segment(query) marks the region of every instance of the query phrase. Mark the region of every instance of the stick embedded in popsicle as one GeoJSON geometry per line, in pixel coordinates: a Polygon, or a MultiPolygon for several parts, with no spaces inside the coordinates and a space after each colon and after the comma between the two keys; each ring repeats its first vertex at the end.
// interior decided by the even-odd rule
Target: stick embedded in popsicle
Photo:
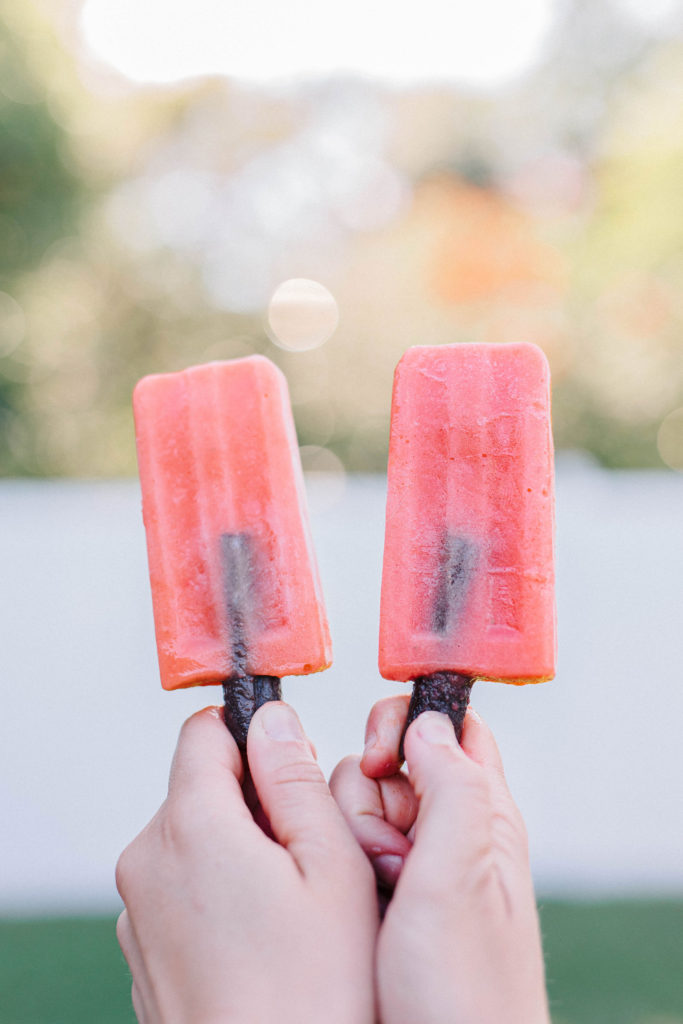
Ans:
{"type": "Polygon", "coordinates": [[[134,411],[157,645],[162,685],[167,690],[197,685],[223,684],[226,723],[243,750],[252,713],[267,700],[280,700],[280,677],[319,671],[331,664],[330,636],[308,521],[303,479],[286,381],[282,373],[265,357],[254,357],[193,367],[181,372],[144,377],[134,391],[134,411]]]}
{"type": "Polygon", "coordinates": [[[392,405],[385,543],[381,600],[379,668],[385,679],[414,682],[406,726],[425,709],[448,713],[459,740],[473,682],[480,678],[522,684],[553,678],[556,652],[553,548],[554,512],[553,465],[548,364],[541,350],[529,344],[461,344],[408,349],[396,369],[392,405]]]}

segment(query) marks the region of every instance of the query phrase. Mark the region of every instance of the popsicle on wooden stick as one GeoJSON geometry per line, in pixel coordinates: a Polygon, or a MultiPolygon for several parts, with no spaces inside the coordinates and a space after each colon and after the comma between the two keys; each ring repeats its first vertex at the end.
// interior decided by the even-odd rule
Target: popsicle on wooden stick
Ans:
{"type": "Polygon", "coordinates": [[[329,631],[309,527],[302,473],[286,381],[282,373],[265,357],[255,357],[195,366],[181,372],[147,376],[136,385],[133,401],[157,645],[162,685],[167,690],[197,685],[223,684],[226,723],[243,749],[252,712],[267,700],[279,700],[281,676],[317,672],[332,663],[329,631]]]}
{"type": "Polygon", "coordinates": [[[379,668],[384,678],[414,683],[407,725],[425,709],[448,712],[459,738],[472,684],[478,677],[517,684],[546,681],[554,676],[556,644],[553,543],[554,523],[553,445],[550,424],[549,366],[541,350],[530,344],[462,344],[408,349],[396,369],[392,404],[385,542],[381,598],[379,668]]]}

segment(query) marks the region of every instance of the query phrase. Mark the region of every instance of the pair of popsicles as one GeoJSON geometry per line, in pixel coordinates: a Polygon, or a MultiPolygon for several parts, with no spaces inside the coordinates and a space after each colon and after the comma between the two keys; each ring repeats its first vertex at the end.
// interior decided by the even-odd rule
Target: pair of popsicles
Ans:
{"type": "MultiPolygon", "coordinates": [[[[410,348],[397,367],[393,394],[386,529],[380,624],[380,671],[384,678],[414,682],[409,720],[428,707],[448,712],[459,732],[474,678],[520,683],[541,681],[554,675],[555,629],[553,578],[553,479],[548,366],[540,350],[530,345],[453,345],[410,348]]],[[[279,678],[323,670],[332,661],[329,632],[308,522],[303,481],[286,382],[279,370],[262,356],[143,378],[134,394],[137,441],[161,681],[165,689],[222,682],[226,705],[226,722],[242,748],[252,713],[264,700],[279,699],[279,678]]]]}

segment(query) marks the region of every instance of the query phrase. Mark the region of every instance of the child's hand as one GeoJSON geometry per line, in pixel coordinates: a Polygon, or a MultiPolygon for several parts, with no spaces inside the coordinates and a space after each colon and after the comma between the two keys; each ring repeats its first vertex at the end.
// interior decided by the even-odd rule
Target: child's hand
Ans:
{"type": "Polygon", "coordinates": [[[117,870],[117,885],[126,905],[116,931],[133,976],[133,1001],[140,1024],[222,1024],[226,1021],[360,1024],[373,1021],[373,960],[377,915],[372,872],[336,806],[293,709],[281,703],[268,703],[255,714],[248,735],[248,760],[255,790],[275,839],[269,837],[255,822],[242,794],[242,759],[218,709],[211,708],[192,716],[182,729],[172,769],[168,797],[153,820],[122,854],[117,870]]]}
{"type": "Polygon", "coordinates": [[[379,702],[368,719],[368,742],[362,760],[347,758],[336,768],[330,786],[354,834],[373,864],[380,885],[394,889],[378,938],[377,979],[382,1024],[453,1024],[545,1024],[549,1022],[538,921],[530,873],[525,827],[506,785],[499,753],[490,730],[474,712],[468,711],[460,747],[448,718],[432,711],[422,715],[410,727],[404,740],[409,777],[399,772],[398,749],[401,729],[407,713],[407,697],[379,702]]]}

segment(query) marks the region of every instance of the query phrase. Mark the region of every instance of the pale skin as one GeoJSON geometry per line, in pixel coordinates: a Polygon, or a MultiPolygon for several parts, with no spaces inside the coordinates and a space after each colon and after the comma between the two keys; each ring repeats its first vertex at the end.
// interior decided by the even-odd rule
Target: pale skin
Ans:
{"type": "Polygon", "coordinates": [[[348,757],[335,769],[330,786],[356,838],[374,866],[379,884],[392,893],[379,934],[376,953],[376,981],[380,1020],[390,1024],[549,1024],[539,926],[529,865],[527,838],[523,820],[508,790],[498,749],[487,725],[470,709],[466,716],[461,746],[447,717],[433,711],[422,714],[406,733],[405,749],[409,775],[399,772],[398,747],[409,698],[398,697],[379,702],[369,715],[363,759],[348,757]]]}
{"type": "Polygon", "coordinates": [[[254,820],[244,797],[242,759],[217,707],[204,710],[190,718],[183,728],[172,767],[168,797],[153,820],[122,854],[117,867],[117,885],[126,906],[118,921],[117,935],[133,977],[132,999],[140,1024],[253,1024],[328,1021],[337,1024],[369,1024],[374,1020],[373,955],[378,920],[373,873],[332,796],[294,711],[283,703],[270,703],[256,713],[248,736],[248,754],[254,785],[274,838],[270,838],[254,820]]]}
{"type": "Polygon", "coordinates": [[[468,711],[461,748],[447,718],[427,712],[407,732],[405,747],[410,776],[399,771],[398,744],[407,704],[402,697],[375,704],[368,720],[368,744],[362,759],[348,757],[334,770],[329,789],[295,713],[283,703],[268,704],[256,713],[248,736],[248,758],[253,784],[244,778],[241,756],[222,721],[220,709],[205,709],[185,723],[174,759],[167,798],[157,815],[120,857],[116,881],[126,906],[116,932],[132,973],[134,1005],[140,1024],[258,1024],[262,1022],[356,1024],[380,1020],[385,1024],[548,1024],[542,956],[523,822],[509,794],[494,739],[479,717],[468,711]],[[374,876],[392,897],[380,928],[374,876]]]}

